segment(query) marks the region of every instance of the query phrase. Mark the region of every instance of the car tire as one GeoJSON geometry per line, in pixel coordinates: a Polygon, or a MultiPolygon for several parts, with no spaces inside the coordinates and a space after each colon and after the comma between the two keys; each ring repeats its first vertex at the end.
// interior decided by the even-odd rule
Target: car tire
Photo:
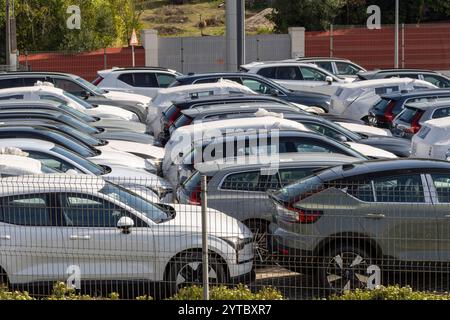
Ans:
{"type": "Polygon", "coordinates": [[[254,239],[255,251],[254,259],[256,267],[260,267],[268,265],[272,260],[272,256],[269,251],[270,245],[270,239],[268,222],[264,220],[260,220],[252,219],[254,220],[249,220],[244,223],[250,230],[253,234],[254,239]]]}
{"type": "Polygon", "coordinates": [[[321,282],[320,286],[328,293],[338,294],[347,290],[362,289],[366,288],[369,275],[367,273],[367,269],[372,263],[372,259],[368,253],[368,250],[356,246],[345,244],[338,244],[333,248],[332,248],[325,253],[322,258],[322,263],[319,263],[318,277],[321,282]]]}
{"type": "MultiPolygon", "coordinates": [[[[202,252],[184,252],[176,257],[170,266],[169,276],[170,288],[171,293],[174,294],[184,287],[195,285],[199,286],[203,285],[203,271],[202,252]]],[[[226,283],[226,275],[224,262],[222,262],[210,253],[208,257],[209,271],[209,285],[218,285],[226,283]]]]}
{"type": "Polygon", "coordinates": [[[6,272],[1,266],[0,268],[0,289],[3,288],[8,288],[9,284],[8,277],[6,272]]]}

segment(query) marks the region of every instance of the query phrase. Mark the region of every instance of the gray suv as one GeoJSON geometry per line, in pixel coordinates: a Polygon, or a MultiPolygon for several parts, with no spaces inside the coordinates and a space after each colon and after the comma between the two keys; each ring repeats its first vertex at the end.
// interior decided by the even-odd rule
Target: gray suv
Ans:
{"type": "Polygon", "coordinates": [[[384,273],[431,270],[448,270],[450,259],[450,226],[449,222],[450,198],[450,163],[445,161],[409,159],[373,161],[342,165],[316,173],[269,195],[276,208],[276,213],[268,231],[273,235],[272,248],[275,257],[280,264],[293,271],[314,275],[324,287],[338,291],[363,287],[367,285],[370,270],[378,268],[384,273]]]}
{"type": "Polygon", "coordinates": [[[221,211],[241,221],[249,227],[255,235],[258,246],[258,259],[263,262],[267,257],[267,229],[274,213],[273,208],[267,194],[267,190],[276,190],[313,173],[315,170],[322,169],[335,165],[360,161],[360,159],[338,154],[331,155],[323,153],[285,153],[271,159],[277,163],[264,163],[258,156],[238,157],[200,163],[196,165],[196,171],[178,188],[176,196],[178,201],[183,204],[200,205],[200,188],[201,176],[206,175],[208,182],[208,207],[221,211]]]}

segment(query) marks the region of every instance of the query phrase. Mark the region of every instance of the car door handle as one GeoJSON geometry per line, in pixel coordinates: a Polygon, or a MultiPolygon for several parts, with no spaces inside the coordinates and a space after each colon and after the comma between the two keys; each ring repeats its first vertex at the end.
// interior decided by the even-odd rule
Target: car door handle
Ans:
{"type": "Polygon", "coordinates": [[[10,235],[1,235],[0,238],[0,240],[10,240],[11,239],[10,235]]]}
{"type": "Polygon", "coordinates": [[[375,213],[370,213],[372,214],[368,214],[364,215],[367,217],[365,218],[372,219],[380,219],[385,218],[385,214],[375,213]]]}
{"type": "Polygon", "coordinates": [[[70,238],[70,240],[90,240],[91,237],[88,235],[71,235],[70,238]]]}

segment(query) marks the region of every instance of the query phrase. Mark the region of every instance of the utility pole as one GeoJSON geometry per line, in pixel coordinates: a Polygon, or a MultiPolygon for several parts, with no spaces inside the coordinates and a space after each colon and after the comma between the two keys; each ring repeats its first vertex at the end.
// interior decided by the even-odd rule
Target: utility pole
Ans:
{"type": "Polygon", "coordinates": [[[395,68],[399,68],[399,0],[395,0],[395,51],[394,64],[395,68]]]}
{"type": "Polygon", "coordinates": [[[9,67],[11,64],[11,34],[10,15],[10,0],[6,0],[6,12],[5,10],[6,16],[6,61],[6,65],[9,67]]]}

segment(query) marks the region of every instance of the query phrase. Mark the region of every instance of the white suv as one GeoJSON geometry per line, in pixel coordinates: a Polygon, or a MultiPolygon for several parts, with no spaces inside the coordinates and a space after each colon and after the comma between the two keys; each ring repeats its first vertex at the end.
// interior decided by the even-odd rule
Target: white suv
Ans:
{"type": "Polygon", "coordinates": [[[176,77],[182,75],[174,70],[156,67],[152,67],[148,68],[116,68],[98,71],[98,76],[92,83],[105,90],[127,90],[132,92],[150,97],[154,97],[160,88],[167,88],[171,83],[175,81],[176,77]]]}
{"type": "MultiPolygon", "coordinates": [[[[26,287],[32,291],[34,283],[51,283],[57,281],[66,281],[70,273],[76,270],[81,290],[107,283],[110,288],[115,284],[136,283],[150,284],[155,282],[170,285],[171,292],[187,285],[202,283],[202,257],[201,208],[196,206],[174,205],[156,205],[121,187],[95,177],[51,174],[42,176],[25,176],[0,179],[0,199],[2,206],[0,213],[0,275],[5,275],[2,279],[15,288],[26,287]]],[[[252,233],[237,220],[213,209],[208,209],[209,225],[208,231],[210,279],[212,283],[232,283],[245,282],[254,278],[253,263],[253,244],[252,233]]]]}

